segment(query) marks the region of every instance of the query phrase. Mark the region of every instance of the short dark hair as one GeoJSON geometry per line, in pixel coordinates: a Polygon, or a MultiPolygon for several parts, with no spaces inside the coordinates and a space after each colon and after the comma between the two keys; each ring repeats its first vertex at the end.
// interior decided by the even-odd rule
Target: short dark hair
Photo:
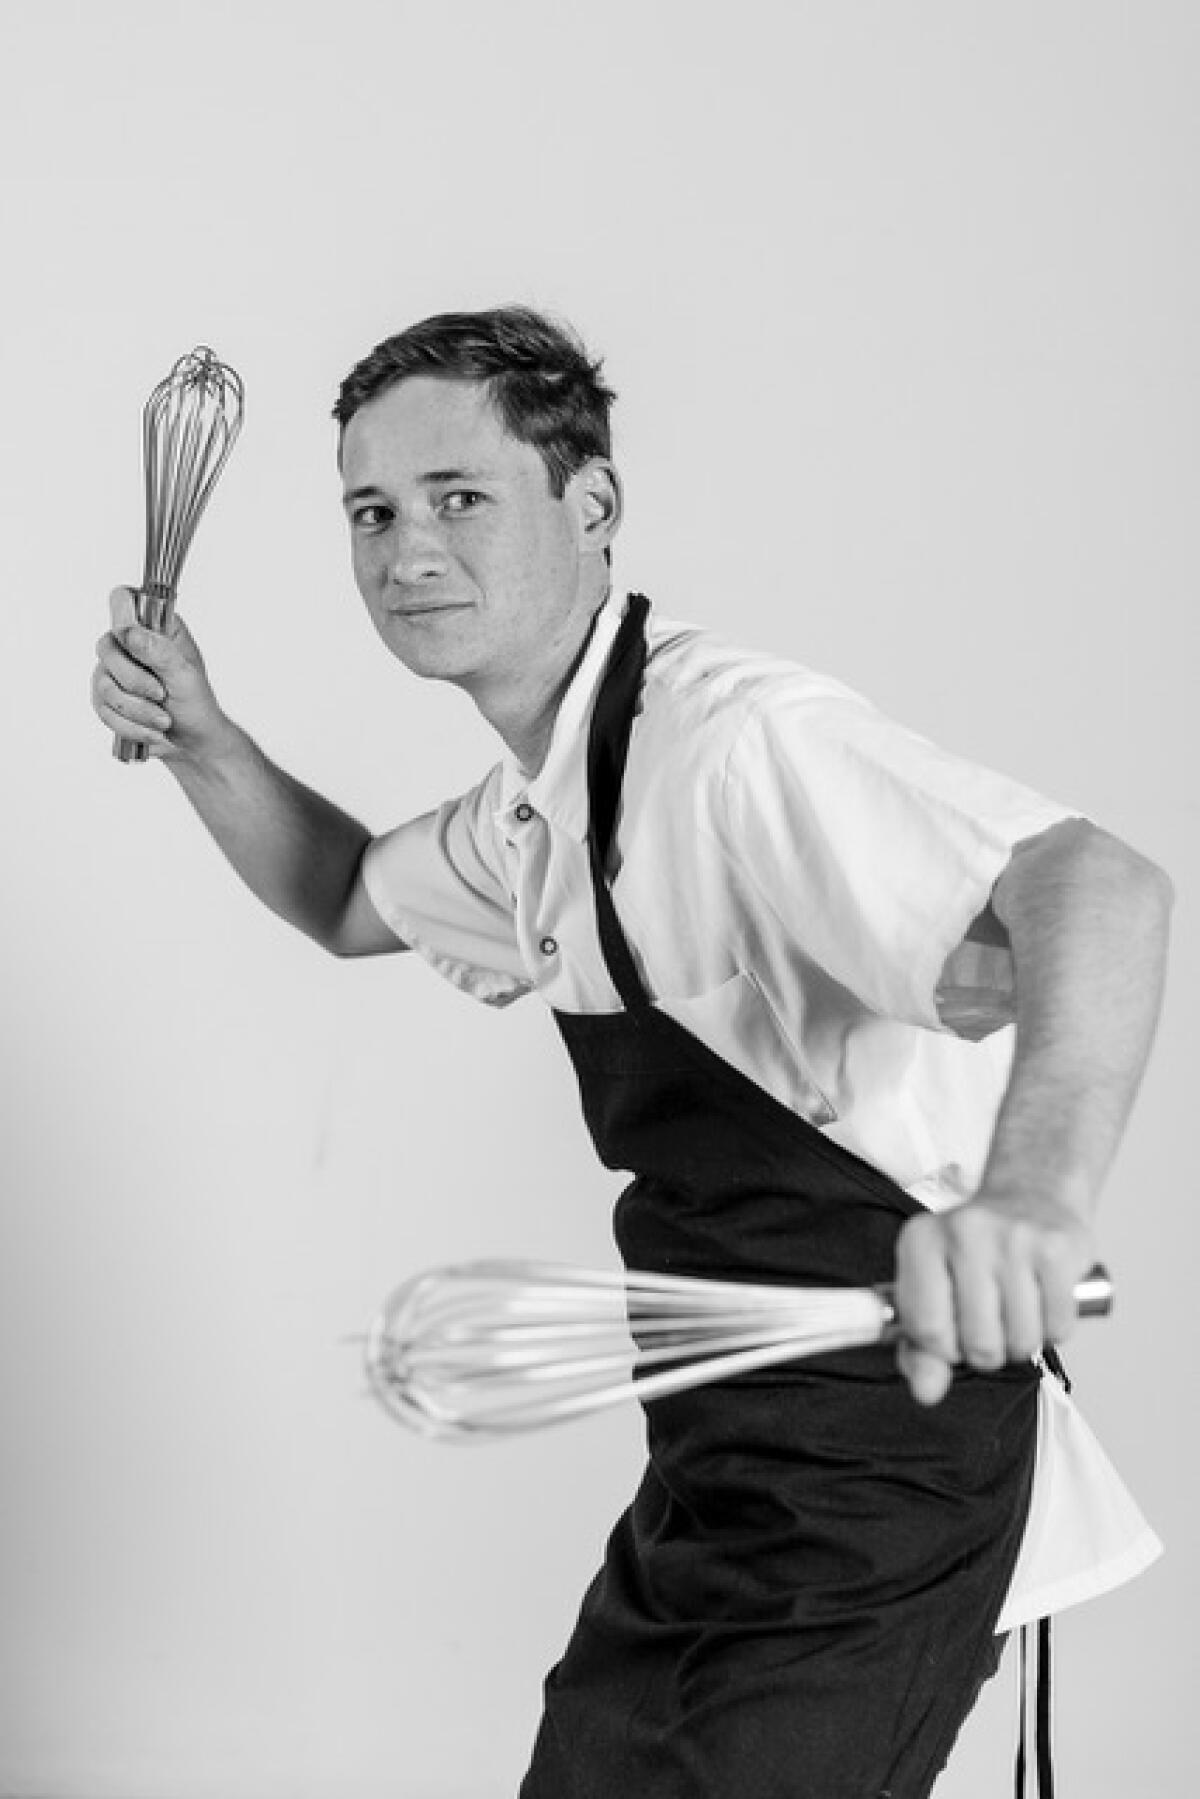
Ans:
{"type": "Polygon", "coordinates": [[[592,456],[611,456],[610,408],[617,395],[601,379],[602,362],[591,359],[574,329],[526,307],[511,305],[485,311],[435,314],[382,342],[353,368],[341,386],[333,414],[343,433],[352,416],[364,405],[404,379],[420,375],[484,384],[508,433],[538,450],[546,466],[551,492],[561,499],[570,476],[592,456]]]}

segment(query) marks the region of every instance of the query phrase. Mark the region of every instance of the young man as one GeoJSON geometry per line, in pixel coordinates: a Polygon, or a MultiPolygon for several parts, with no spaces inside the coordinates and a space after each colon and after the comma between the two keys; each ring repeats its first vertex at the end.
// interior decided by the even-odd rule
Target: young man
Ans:
{"type": "Polygon", "coordinates": [[[568,332],[521,308],[429,319],[381,345],[346,378],[336,409],[355,577],[377,632],[408,670],[465,688],[504,743],[505,757],[471,793],[379,837],[273,765],[220,707],[186,626],[159,637],[136,625],[131,591],[118,588],[92,687],[99,718],[164,761],[238,873],[265,904],[339,956],[417,949],[452,981],[494,1005],[536,990],[555,1011],[600,1157],[636,1176],[615,1210],[617,1243],[630,1266],[726,1277],[856,1284],[895,1278],[905,1340],[897,1358],[861,1351],[651,1404],[648,1467],[556,1670],[522,1799],[877,1799],[927,1795],[1007,1629],[1137,1571],[1156,1548],[1038,1355],[1072,1331],[1072,1287],[1094,1260],[1094,1206],[1148,1055],[1161,989],[1169,889],[1161,873],[1107,834],[1009,781],[941,754],[826,677],[731,645],[610,591],[610,553],[622,516],[601,371],[568,332]],[[1035,1457],[1039,1416],[1063,1412],[1035,1457]],[[1065,1430],[1077,1453],[1050,1453],[1065,1430]]]}

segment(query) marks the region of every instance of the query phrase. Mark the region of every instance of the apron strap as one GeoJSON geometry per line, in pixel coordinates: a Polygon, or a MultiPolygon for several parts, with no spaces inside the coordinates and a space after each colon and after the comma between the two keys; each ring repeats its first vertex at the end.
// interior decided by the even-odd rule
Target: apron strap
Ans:
{"type": "Polygon", "coordinates": [[[589,812],[588,846],[600,944],[607,969],[625,1006],[631,1011],[643,1010],[651,1004],[615,912],[605,870],[614,835],[628,749],[646,660],[645,625],[650,602],[639,593],[629,597],[627,610],[616,637],[592,715],[587,750],[587,777],[589,812]]]}
{"type": "MultiPolygon", "coordinates": [[[[1052,1744],[1052,1638],[1050,1617],[1042,1617],[1036,1624],[1034,1747],[1038,1799],[1054,1799],[1054,1782],[1052,1744]]],[[[1014,1799],[1025,1799],[1026,1791],[1029,1690],[1028,1645],[1032,1626],[1027,1625],[1020,1628],[1020,1705],[1019,1738],[1014,1774],[1014,1799]]]]}
{"type": "MultiPolygon", "coordinates": [[[[1051,1617],[1037,1619],[1034,1676],[1034,1749],[1038,1799],[1054,1799],[1052,1687],[1053,1651],[1051,1617]]],[[[1028,1720],[1030,1705],[1029,1648],[1033,1625],[1025,1625],[1020,1628],[1020,1676],[1019,1738],[1014,1775],[1015,1799],[1025,1799],[1027,1770],[1028,1720]]],[[[1048,1342],[1043,1345],[1041,1358],[1049,1378],[1057,1379],[1066,1392],[1070,1393],[1072,1384],[1064,1364],[1055,1346],[1048,1342]]]]}

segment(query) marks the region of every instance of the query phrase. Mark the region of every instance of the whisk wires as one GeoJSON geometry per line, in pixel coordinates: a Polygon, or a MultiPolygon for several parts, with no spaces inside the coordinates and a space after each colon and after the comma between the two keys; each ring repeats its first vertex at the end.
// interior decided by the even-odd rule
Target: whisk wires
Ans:
{"type": "MultiPolygon", "coordinates": [[[[166,377],[154,389],[144,407],[142,423],[145,514],[145,545],[142,583],[136,597],[139,623],[161,633],[170,628],[179,578],[197,526],[240,431],[244,414],[244,387],[240,376],[204,345],[178,359],[166,377]]],[[[114,738],[114,754],[124,762],[146,760],[147,746],[125,737],[114,738]]]]}
{"type": "Polygon", "coordinates": [[[244,413],[244,388],[240,376],[203,345],[178,360],[150,396],[143,411],[143,448],[146,527],[143,590],[161,602],[173,603],[179,577],[198,523],[240,431],[244,413]]]}
{"type": "Polygon", "coordinates": [[[635,1396],[645,1402],[712,1381],[767,1368],[806,1355],[877,1341],[889,1330],[893,1315],[886,1293],[872,1289],[805,1289],[643,1274],[612,1274],[536,1262],[473,1262],[420,1275],[393,1293],[368,1335],[366,1365],[373,1392],[392,1415],[426,1435],[461,1441],[512,1434],[599,1411],[635,1396]]]}

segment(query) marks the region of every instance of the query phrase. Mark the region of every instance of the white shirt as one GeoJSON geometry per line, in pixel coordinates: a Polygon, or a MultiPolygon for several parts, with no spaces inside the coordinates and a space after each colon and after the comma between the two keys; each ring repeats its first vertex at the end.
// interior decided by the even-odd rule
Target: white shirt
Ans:
{"type": "MultiPolygon", "coordinates": [[[[613,900],[650,997],[703,1042],[778,1099],[936,1210],[976,1190],[1012,1057],[1012,968],[1008,951],[964,941],[1017,844],[1072,814],[1015,782],[952,756],[892,722],[842,684],[795,664],[735,647],[713,633],[649,614],[646,672],[626,768],[612,864],[613,900]]],[[[558,1011],[594,1013],[621,1009],[599,947],[587,849],[586,725],[625,604],[607,602],[561,705],[543,768],[532,778],[507,756],[469,793],[374,840],[363,863],[367,891],[384,921],[448,979],[483,1002],[501,1005],[533,991],[558,1011]]],[[[1018,1584],[1037,1616],[1037,1594],[1061,1589],[1055,1524],[1077,1531],[1071,1508],[1117,1479],[1107,1464],[1047,1511],[1044,1501],[1055,1444],[1045,1429],[1032,1521],[1053,1547],[1018,1584]]],[[[1116,1583],[1158,1551],[1137,1514],[1091,1559],[1090,1592],[1116,1583]]]]}

